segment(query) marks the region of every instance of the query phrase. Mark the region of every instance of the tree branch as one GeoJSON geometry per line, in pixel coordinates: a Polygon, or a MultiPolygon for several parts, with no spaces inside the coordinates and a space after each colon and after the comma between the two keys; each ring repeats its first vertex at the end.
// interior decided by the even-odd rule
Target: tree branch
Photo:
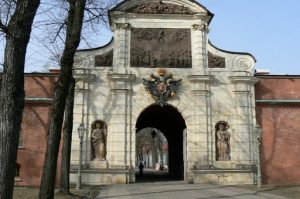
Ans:
{"type": "Polygon", "coordinates": [[[62,23],[59,28],[57,32],[56,31],[56,35],[55,35],[53,40],[50,42],[51,44],[55,42],[58,36],[61,40],[62,38],[61,39],[60,34],[63,28],[65,27],[66,23],[62,23]]]}

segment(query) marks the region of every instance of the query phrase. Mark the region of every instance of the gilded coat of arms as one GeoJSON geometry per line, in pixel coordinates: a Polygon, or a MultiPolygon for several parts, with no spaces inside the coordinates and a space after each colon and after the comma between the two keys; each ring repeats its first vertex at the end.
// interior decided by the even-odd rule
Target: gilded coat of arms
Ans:
{"type": "Polygon", "coordinates": [[[157,72],[158,76],[151,74],[149,79],[143,79],[143,84],[148,92],[149,92],[156,101],[157,104],[163,107],[166,103],[166,101],[175,96],[181,83],[182,79],[176,80],[174,79],[172,74],[170,73],[167,74],[167,71],[164,69],[158,69],[157,72]]]}

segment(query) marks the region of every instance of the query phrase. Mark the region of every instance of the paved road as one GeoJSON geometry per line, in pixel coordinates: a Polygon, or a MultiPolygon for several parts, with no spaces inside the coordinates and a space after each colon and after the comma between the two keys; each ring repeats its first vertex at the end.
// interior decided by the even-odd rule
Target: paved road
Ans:
{"type": "Polygon", "coordinates": [[[157,199],[221,199],[230,199],[228,198],[237,199],[285,199],[285,197],[277,196],[269,194],[261,193],[256,193],[256,192],[231,186],[222,186],[202,184],[188,184],[184,182],[180,181],[171,181],[169,182],[141,183],[122,185],[115,185],[99,187],[91,194],[91,199],[157,199]]]}

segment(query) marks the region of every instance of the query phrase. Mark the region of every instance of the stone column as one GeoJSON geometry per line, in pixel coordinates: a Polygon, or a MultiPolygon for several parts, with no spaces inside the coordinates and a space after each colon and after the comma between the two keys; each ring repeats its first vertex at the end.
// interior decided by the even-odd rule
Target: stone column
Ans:
{"type": "Polygon", "coordinates": [[[254,101],[254,83],[256,83],[258,79],[254,77],[250,76],[230,76],[229,79],[234,85],[234,89],[235,111],[235,120],[233,125],[232,123],[232,128],[235,129],[234,135],[232,135],[231,148],[231,160],[238,165],[250,165],[254,164],[255,158],[255,143],[256,145],[255,133],[253,130],[255,126],[255,111],[253,111],[255,106],[254,101]]]}
{"type": "Polygon", "coordinates": [[[213,79],[213,77],[209,75],[191,75],[187,77],[190,82],[192,86],[192,91],[194,95],[195,102],[193,103],[196,105],[193,109],[193,125],[188,132],[187,137],[187,152],[188,170],[197,170],[203,168],[203,167],[208,168],[211,163],[211,155],[212,151],[211,144],[211,121],[210,119],[211,115],[210,88],[210,84],[213,79]]]}
{"type": "Polygon", "coordinates": [[[110,136],[110,140],[108,140],[108,149],[107,154],[110,159],[110,168],[116,168],[129,169],[135,167],[135,132],[132,132],[134,128],[132,124],[132,82],[135,81],[135,75],[129,74],[122,74],[112,73],[107,76],[110,85],[112,101],[112,106],[111,119],[109,124],[110,136]]]}

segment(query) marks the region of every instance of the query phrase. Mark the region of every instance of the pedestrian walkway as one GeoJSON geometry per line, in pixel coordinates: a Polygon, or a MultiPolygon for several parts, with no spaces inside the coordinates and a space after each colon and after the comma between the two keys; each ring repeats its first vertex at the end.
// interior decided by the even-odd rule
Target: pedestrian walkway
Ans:
{"type": "Polygon", "coordinates": [[[134,184],[118,185],[102,186],[92,192],[94,193],[90,195],[90,199],[156,199],[222,199],[230,198],[235,199],[286,199],[285,197],[268,194],[264,193],[260,193],[253,191],[239,188],[232,186],[221,186],[206,184],[188,184],[182,181],[170,181],[168,182],[139,183],[134,184]]]}

